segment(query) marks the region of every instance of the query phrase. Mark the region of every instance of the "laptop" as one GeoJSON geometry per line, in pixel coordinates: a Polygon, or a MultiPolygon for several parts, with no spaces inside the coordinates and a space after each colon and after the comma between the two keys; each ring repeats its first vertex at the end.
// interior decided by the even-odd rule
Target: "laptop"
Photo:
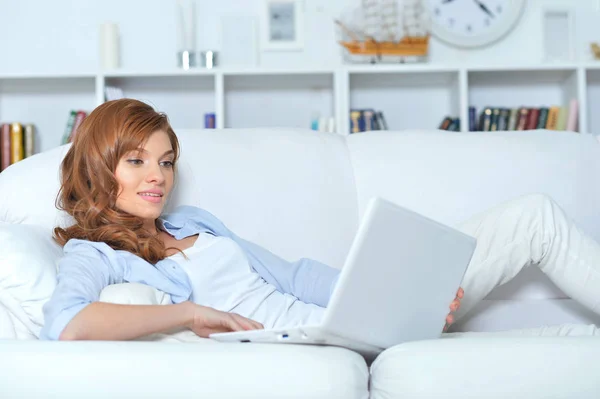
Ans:
{"type": "Polygon", "coordinates": [[[380,197],[374,197],[369,202],[329,303],[319,324],[293,327],[211,334],[209,338],[224,342],[330,345],[344,347],[360,353],[367,358],[373,358],[387,348],[404,342],[439,338],[443,330],[450,305],[456,294],[476,246],[476,239],[457,230],[397,205],[380,197]]]}

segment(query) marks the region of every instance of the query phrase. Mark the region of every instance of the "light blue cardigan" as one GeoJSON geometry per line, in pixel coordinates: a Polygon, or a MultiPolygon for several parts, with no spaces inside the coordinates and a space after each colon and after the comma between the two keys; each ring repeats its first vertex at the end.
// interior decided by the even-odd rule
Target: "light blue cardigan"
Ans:
{"type": "MultiPolygon", "coordinates": [[[[93,242],[85,240],[70,239],[64,247],[64,256],[59,262],[57,280],[57,285],[52,296],[43,307],[45,322],[40,334],[40,339],[57,340],[64,328],[77,313],[90,303],[98,300],[102,289],[109,285],[127,282],[143,283],[171,295],[172,303],[178,303],[188,300],[191,296],[191,286],[187,275],[177,262],[166,258],[153,265],[141,258],[127,251],[113,249],[103,242],[93,242]]],[[[165,215],[158,220],[166,231],[179,240],[203,232],[230,238],[242,248],[254,270],[267,282],[273,285],[281,292],[293,295],[302,301],[326,307],[339,275],[338,270],[317,261],[303,258],[295,262],[289,262],[277,256],[260,246],[238,237],[217,218],[206,210],[191,206],[180,206],[171,214],[165,215]]]]}

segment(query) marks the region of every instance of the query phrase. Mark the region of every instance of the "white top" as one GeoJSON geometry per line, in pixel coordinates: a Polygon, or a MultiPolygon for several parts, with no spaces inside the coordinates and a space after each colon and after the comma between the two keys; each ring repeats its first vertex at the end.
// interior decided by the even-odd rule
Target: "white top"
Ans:
{"type": "Polygon", "coordinates": [[[294,296],[277,291],[275,287],[264,280],[253,270],[241,248],[232,240],[226,237],[218,237],[206,232],[200,233],[193,246],[183,251],[188,258],[187,260],[179,252],[169,257],[180,264],[189,277],[192,289],[192,301],[198,304],[215,308],[222,311],[233,312],[262,323],[266,329],[271,328],[291,327],[301,325],[317,325],[320,321],[325,309],[316,305],[302,302],[294,296]]]}

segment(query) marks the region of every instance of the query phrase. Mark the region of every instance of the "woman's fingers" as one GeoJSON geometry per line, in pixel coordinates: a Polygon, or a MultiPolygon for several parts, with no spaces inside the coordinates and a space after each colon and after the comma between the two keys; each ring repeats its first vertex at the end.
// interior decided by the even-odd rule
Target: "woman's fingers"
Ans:
{"type": "Polygon", "coordinates": [[[446,318],[446,322],[448,326],[449,325],[453,323],[454,321],[454,316],[452,314],[448,314],[446,318]]]}
{"type": "Polygon", "coordinates": [[[246,330],[263,329],[263,325],[253,320],[249,319],[237,314],[232,314],[232,315],[241,326],[246,330]]]}
{"type": "Polygon", "coordinates": [[[456,299],[452,301],[449,307],[451,311],[455,312],[456,311],[460,308],[460,299],[456,299]]]}
{"type": "Polygon", "coordinates": [[[462,287],[459,287],[459,288],[457,292],[457,298],[462,299],[464,296],[464,291],[462,287]]]}

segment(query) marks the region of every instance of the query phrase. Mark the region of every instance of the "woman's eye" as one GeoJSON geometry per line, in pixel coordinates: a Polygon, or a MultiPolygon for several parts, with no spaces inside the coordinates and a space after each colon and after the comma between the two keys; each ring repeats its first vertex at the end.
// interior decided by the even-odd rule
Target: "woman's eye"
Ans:
{"type": "Polygon", "coordinates": [[[173,162],[171,161],[163,161],[161,164],[166,167],[170,167],[169,168],[173,167],[173,162]]]}
{"type": "Polygon", "coordinates": [[[139,165],[143,164],[143,161],[139,159],[129,159],[127,162],[134,165],[139,165]]]}

